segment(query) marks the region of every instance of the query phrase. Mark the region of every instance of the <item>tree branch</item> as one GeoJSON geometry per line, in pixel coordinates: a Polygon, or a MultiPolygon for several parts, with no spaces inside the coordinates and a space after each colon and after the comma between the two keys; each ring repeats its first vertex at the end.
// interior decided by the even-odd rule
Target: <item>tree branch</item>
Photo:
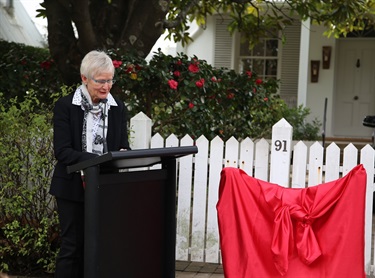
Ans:
{"type": "Polygon", "coordinates": [[[168,29],[177,27],[178,26],[183,22],[185,21],[187,16],[188,16],[189,12],[195,5],[198,6],[199,1],[195,0],[191,0],[186,3],[185,7],[182,8],[180,12],[177,16],[175,20],[163,20],[163,21],[162,25],[164,29],[168,29]]]}

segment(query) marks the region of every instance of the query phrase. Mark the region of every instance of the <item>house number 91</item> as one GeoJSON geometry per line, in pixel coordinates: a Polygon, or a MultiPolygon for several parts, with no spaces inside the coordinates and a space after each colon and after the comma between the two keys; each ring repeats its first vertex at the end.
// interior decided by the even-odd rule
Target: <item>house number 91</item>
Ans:
{"type": "Polygon", "coordinates": [[[277,151],[281,151],[285,152],[288,150],[286,149],[287,141],[285,140],[276,140],[275,143],[275,150],[277,151]]]}

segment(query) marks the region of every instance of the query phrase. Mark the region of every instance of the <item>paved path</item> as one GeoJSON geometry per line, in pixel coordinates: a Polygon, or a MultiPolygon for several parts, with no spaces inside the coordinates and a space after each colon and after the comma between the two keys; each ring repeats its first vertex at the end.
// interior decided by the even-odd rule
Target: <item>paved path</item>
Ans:
{"type": "Polygon", "coordinates": [[[223,269],[222,265],[218,264],[204,263],[196,262],[176,261],[176,278],[224,278],[223,269]]]}

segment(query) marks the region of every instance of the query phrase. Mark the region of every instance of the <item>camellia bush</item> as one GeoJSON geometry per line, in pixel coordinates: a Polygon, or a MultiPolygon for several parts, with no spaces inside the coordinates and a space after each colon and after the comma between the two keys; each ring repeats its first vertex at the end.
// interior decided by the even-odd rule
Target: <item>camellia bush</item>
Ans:
{"type": "Polygon", "coordinates": [[[55,63],[51,57],[48,49],[34,47],[12,42],[8,42],[0,39],[0,92],[4,93],[5,100],[8,100],[17,96],[19,101],[22,101],[26,95],[27,91],[33,90],[37,92],[39,100],[43,102],[46,102],[50,100],[49,96],[60,89],[63,84],[55,63]]]}
{"type": "MultiPolygon", "coordinates": [[[[188,57],[182,53],[176,56],[166,55],[159,51],[155,53],[149,62],[135,54],[119,55],[117,50],[108,50],[116,69],[115,77],[116,81],[111,92],[125,101],[132,117],[142,111],[148,115],[153,121],[153,132],[166,136],[172,133],[179,137],[189,134],[194,138],[204,135],[209,139],[219,135],[224,141],[232,136],[239,139],[247,137],[253,138],[270,137],[273,125],[283,117],[294,127],[294,140],[316,140],[321,124],[316,120],[307,123],[306,119],[310,112],[308,108],[300,107],[290,109],[277,93],[278,81],[272,79],[264,80],[258,77],[257,73],[249,70],[239,74],[234,71],[223,68],[217,69],[197,57],[188,57]]],[[[44,103],[50,103],[49,95],[59,90],[63,85],[55,63],[50,57],[48,49],[33,48],[19,44],[0,41],[0,53],[3,58],[0,63],[0,90],[7,100],[17,95],[19,102],[25,97],[25,91],[34,90],[38,95],[39,100],[44,103]]]]}
{"type": "Polygon", "coordinates": [[[225,141],[233,136],[239,139],[247,137],[253,138],[270,137],[273,125],[283,117],[299,126],[294,126],[296,131],[294,139],[316,140],[320,125],[318,121],[311,123],[305,123],[305,119],[310,110],[301,107],[294,109],[290,109],[277,93],[278,83],[275,79],[261,80],[256,73],[249,70],[239,74],[232,70],[214,68],[204,60],[180,54],[176,56],[166,55],[159,51],[153,57],[148,64],[142,59],[133,58],[137,56],[117,56],[115,51],[110,51],[116,70],[114,93],[121,97],[126,103],[132,116],[141,111],[147,114],[153,121],[153,131],[159,133],[163,136],[167,136],[172,133],[180,137],[188,134],[195,138],[203,135],[210,139],[218,135],[225,141]]]}

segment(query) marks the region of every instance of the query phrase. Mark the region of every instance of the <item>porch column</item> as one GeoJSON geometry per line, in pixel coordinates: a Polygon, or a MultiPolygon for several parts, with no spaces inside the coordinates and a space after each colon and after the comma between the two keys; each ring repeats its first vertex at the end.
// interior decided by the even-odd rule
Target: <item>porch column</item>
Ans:
{"type": "Polygon", "coordinates": [[[308,75],[309,65],[310,31],[310,19],[301,22],[301,32],[300,47],[299,70],[298,87],[297,106],[301,105],[306,106],[307,98],[307,93],[308,75]]]}

